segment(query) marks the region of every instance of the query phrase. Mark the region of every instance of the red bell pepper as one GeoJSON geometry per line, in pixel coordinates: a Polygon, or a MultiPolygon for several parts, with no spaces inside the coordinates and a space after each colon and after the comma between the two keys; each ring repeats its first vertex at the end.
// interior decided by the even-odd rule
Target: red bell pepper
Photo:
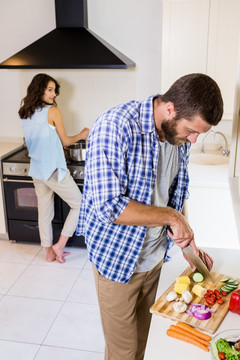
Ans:
{"type": "Polygon", "coordinates": [[[236,290],[236,291],[232,293],[230,300],[229,309],[230,311],[236,313],[240,315],[240,289],[236,290]]]}

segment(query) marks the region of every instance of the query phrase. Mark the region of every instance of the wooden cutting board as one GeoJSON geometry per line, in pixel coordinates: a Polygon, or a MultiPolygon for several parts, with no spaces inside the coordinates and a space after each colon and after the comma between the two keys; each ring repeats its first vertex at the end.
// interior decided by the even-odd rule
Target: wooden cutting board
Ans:
{"type": "MultiPolygon", "coordinates": [[[[165,317],[177,321],[181,321],[192,326],[193,327],[211,333],[215,333],[228,311],[231,293],[225,297],[221,297],[224,299],[224,304],[220,305],[216,303],[210,308],[216,310],[216,312],[212,314],[211,318],[207,320],[197,320],[194,316],[183,313],[176,313],[173,309],[173,302],[167,301],[166,297],[169,292],[173,290],[174,286],[174,282],[158,299],[152,306],[150,310],[151,313],[165,317]]],[[[226,278],[231,278],[237,280],[240,284],[240,280],[234,277],[223,274],[219,274],[211,271],[211,273],[214,283],[209,282],[208,280],[204,280],[200,285],[207,289],[218,289],[222,286],[221,279],[226,278]]],[[[186,275],[190,277],[191,281],[190,287],[190,291],[195,284],[197,284],[192,281],[191,276],[192,272],[189,266],[180,276],[186,275]]],[[[196,295],[192,293],[193,296],[192,303],[206,304],[207,305],[204,298],[197,297],[196,295]]]]}

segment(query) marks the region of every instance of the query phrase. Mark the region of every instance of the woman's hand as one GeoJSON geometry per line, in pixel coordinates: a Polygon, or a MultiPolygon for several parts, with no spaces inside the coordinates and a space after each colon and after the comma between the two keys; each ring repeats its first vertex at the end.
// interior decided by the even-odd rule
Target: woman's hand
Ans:
{"type": "Polygon", "coordinates": [[[88,139],[87,138],[89,135],[89,130],[90,132],[89,128],[85,128],[79,133],[80,137],[80,140],[84,139],[88,139]]]}

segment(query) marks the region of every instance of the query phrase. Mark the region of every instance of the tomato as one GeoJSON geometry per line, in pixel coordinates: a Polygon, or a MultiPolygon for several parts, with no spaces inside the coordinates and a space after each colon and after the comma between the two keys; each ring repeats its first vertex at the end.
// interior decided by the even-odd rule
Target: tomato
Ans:
{"type": "Polygon", "coordinates": [[[214,295],[210,295],[210,299],[212,299],[215,303],[216,299],[216,296],[214,295]]]}
{"type": "Polygon", "coordinates": [[[207,304],[212,305],[214,305],[215,301],[211,298],[207,298],[206,300],[207,304]]]}
{"type": "Polygon", "coordinates": [[[224,301],[223,299],[219,299],[218,298],[217,303],[221,305],[222,303],[223,305],[224,301]]]}
{"type": "Polygon", "coordinates": [[[226,296],[228,295],[227,292],[223,291],[221,291],[221,295],[225,297],[226,296]]]}
{"type": "Polygon", "coordinates": [[[220,295],[220,291],[217,289],[215,289],[214,292],[215,295],[218,296],[220,295]]]}
{"type": "Polygon", "coordinates": [[[225,354],[223,352],[219,352],[218,355],[221,360],[222,360],[226,359],[225,354]]]}
{"type": "Polygon", "coordinates": [[[209,290],[208,288],[207,293],[211,295],[214,294],[214,291],[210,289],[209,290]]]}
{"type": "Polygon", "coordinates": [[[216,299],[219,300],[217,299],[222,299],[220,295],[216,295],[216,299]]]}
{"type": "Polygon", "coordinates": [[[211,295],[207,293],[204,295],[204,297],[205,299],[209,297],[211,295]]]}

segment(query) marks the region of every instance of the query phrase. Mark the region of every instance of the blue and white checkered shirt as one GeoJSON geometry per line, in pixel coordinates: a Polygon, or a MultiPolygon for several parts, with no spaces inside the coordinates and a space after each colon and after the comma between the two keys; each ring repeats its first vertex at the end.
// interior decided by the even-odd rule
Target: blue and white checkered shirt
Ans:
{"type": "MultiPolygon", "coordinates": [[[[77,230],[77,235],[84,235],[88,250],[90,260],[105,278],[122,283],[128,283],[133,273],[141,251],[147,227],[113,224],[124,210],[131,199],[147,205],[151,205],[151,193],[155,186],[156,174],[159,152],[159,145],[153,117],[153,95],[143,102],[133,101],[117,106],[102,114],[98,117],[89,135],[85,166],[84,188],[77,230]]],[[[184,201],[188,196],[188,185],[189,181],[187,168],[189,156],[190,144],[184,144],[179,147],[180,155],[180,169],[170,188],[169,199],[169,205],[181,212],[184,201]]],[[[168,247],[172,241],[169,238],[168,247]]]]}

